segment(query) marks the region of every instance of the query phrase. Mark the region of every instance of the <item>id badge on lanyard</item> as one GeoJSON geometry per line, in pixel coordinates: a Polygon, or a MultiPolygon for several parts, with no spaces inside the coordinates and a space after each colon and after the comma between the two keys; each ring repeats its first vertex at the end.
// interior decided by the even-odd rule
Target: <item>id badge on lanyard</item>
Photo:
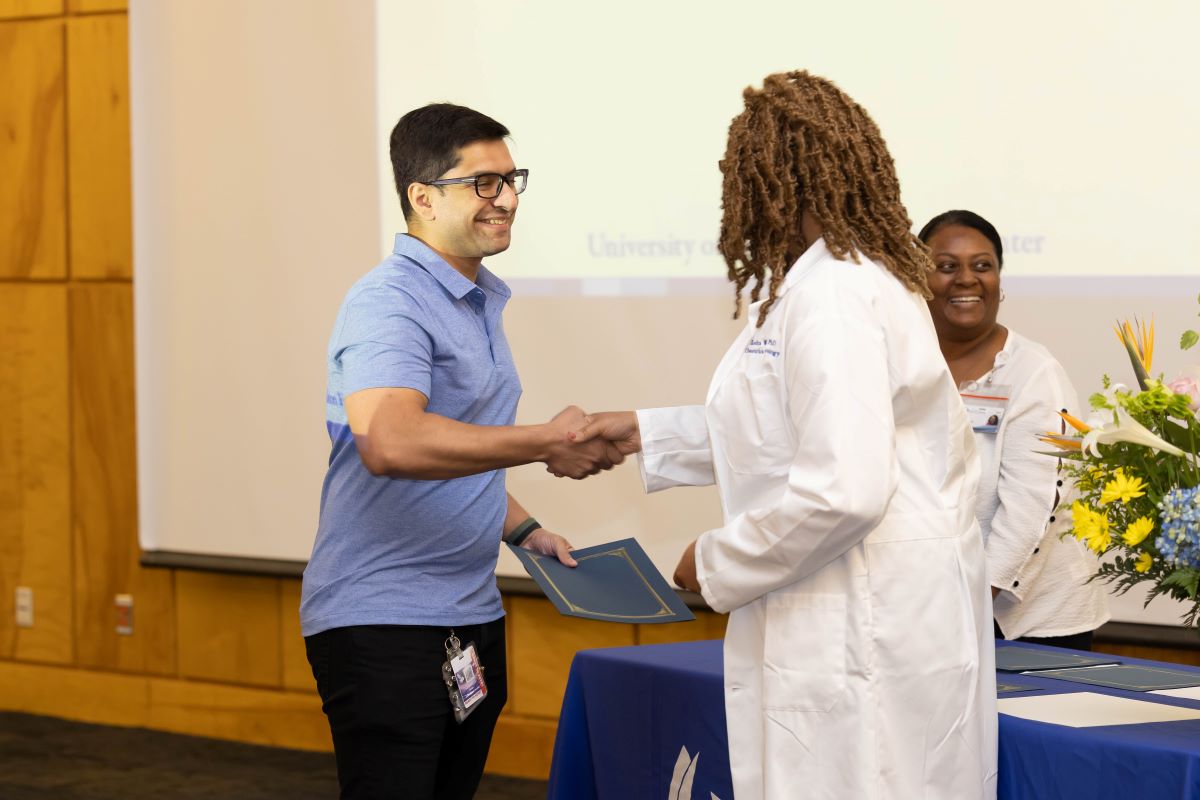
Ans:
{"type": "Polygon", "coordinates": [[[488,692],[483,673],[484,669],[472,642],[463,649],[461,642],[451,628],[449,637],[445,641],[446,660],[442,666],[442,676],[448,692],[456,722],[461,724],[467,717],[486,697],[488,692]]]}
{"type": "Polygon", "coordinates": [[[1000,426],[1008,409],[1011,387],[999,384],[966,382],[960,386],[960,395],[974,432],[995,434],[1000,426]]]}

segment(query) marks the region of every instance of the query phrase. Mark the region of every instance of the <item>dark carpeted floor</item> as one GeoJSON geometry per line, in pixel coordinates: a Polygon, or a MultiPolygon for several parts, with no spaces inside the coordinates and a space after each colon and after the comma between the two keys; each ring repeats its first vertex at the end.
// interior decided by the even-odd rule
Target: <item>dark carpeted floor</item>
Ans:
{"type": "MultiPolygon", "coordinates": [[[[146,730],[93,725],[23,714],[0,712],[0,797],[4,800],[226,800],[325,800],[338,797],[333,755],[242,744],[146,730]]],[[[534,800],[546,797],[546,783],[485,775],[476,800],[534,800]]]]}

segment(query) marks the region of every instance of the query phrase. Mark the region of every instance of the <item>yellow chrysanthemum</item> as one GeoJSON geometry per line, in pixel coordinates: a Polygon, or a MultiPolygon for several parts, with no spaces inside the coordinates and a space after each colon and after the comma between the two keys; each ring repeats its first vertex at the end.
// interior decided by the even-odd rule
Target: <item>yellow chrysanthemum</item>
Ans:
{"type": "Polygon", "coordinates": [[[1107,517],[1100,517],[1098,525],[1086,542],[1087,547],[1097,554],[1101,554],[1107,551],[1111,546],[1112,540],[1109,528],[1109,522],[1107,517]]]}
{"type": "Polygon", "coordinates": [[[1136,546],[1143,542],[1154,529],[1154,523],[1152,519],[1142,516],[1128,526],[1123,536],[1123,542],[1129,546],[1136,546]]]}
{"type": "Polygon", "coordinates": [[[1137,572],[1143,573],[1149,570],[1153,563],[1153,556],[1148,552],[1143,552],[1139,557],[1134,567],[1137,572]]]}
{"type": "Polygon", "coordinates": [[[1113,479],[1105,485],[1099,500],[1100,505],[1106,505],[1117,500],[1123,503],[1127,503],[1132,499],[1144,496],[1145,482],[1139,478],[1126,476],[1122,469],[1117,469],[1113,475],[1113,479]]]}
{"type": "Polygon", "coordinates": [[[1078,500],[1072,505],[1073,519],[1074,523],[1073,532],[1076,538],[1085,543],[1088,548],[1097,553],[1104,553],[1111,545],[1111,538],[1110,525],[1107,516],[1091,509],[1078,500]]]}
{"type": "Polygon", "coordinates": [[[1072,533],[1078,540],[1083,541],[1087,539],[1089,528],[1094,512],[1081,501],[1077,500],[1073,502],[1071,509],[1072,511],[1073,524],[1072,533]]]}

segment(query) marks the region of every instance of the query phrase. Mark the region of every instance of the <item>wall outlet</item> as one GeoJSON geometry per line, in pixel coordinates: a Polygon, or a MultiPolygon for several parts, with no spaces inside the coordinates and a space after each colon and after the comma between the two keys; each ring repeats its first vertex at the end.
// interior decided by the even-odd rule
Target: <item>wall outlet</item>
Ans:
{"type": "Polygon", "coordinates": [[[119,594],[115,596],[114,604],[116,609],[116,633],[120,635],[133,635],[133,597],[129,594],[119,594]]]}
{"type": "Polygon", "coordinates": [[[20,586],[15,588],[15,619],[17,627],[23,627],[27,628],[32,627],[34,623],[33,592],[32,587],[20,586]]]}

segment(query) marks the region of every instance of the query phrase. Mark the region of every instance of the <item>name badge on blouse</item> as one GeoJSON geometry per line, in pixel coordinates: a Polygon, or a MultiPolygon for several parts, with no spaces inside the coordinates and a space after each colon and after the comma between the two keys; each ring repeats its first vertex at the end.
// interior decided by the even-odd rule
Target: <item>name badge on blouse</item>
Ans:
{"type": "Polygon", "coordinates": [[[980,384],[973,382],[965,382],[960,387],[960,393],[974,432],[996,434],[1008,409],[1010,390],[1009,386],[997,384],[980,384]]]}

